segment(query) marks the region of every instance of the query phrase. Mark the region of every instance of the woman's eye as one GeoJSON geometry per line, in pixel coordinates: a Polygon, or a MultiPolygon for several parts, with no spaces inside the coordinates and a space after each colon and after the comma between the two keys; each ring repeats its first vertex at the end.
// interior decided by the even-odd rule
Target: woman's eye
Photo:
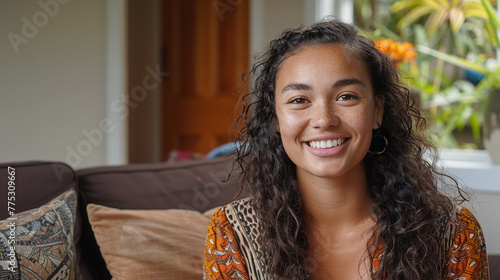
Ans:
{"type": "Polygon", "coordinates": [[[352,94],[341,94],[343,95],[339,96],[337,100],[340,101],[349,101],[353,100],[358,99],[356,95],[352,94]]]}
{"type": "Polygon", "coordinates": [[[304,98],[299,97],[297,98],[291,99],[289,102],[289,103],[294,104],[302,104],[307,102],[308,101],[304,98]]]}

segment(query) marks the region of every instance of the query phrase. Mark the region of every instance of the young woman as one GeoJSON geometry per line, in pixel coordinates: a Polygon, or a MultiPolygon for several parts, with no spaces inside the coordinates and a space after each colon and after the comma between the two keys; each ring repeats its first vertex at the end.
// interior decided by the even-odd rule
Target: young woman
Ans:
{"type": "Polygon", "coordinates": [[[434,148],[423,136],[424,120],[413,106],[408,90],[401,82],[397,71],[386,56],[377,50],[371,40],[358,35],[355,27],[338,21],[330,21],[286,31],[277,39],[271,42],[269,49],[250,71],[255,86],[245,97],[243,144],[239,150],[237,160],[243,169],[244,186],[251,197],[233,202],[216,211],[209,227],[204,255],[204,279],[211,279],[438,279],[487,279],[488,272],[485,242],[479,223],[470,212],[440,192],[437,185],[442,176],[423,156],[434,148]]]}

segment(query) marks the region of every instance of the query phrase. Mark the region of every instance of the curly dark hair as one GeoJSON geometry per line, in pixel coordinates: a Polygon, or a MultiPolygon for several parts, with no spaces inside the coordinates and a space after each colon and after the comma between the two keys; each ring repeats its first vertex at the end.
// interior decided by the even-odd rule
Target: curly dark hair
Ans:
{"type": "MultiPolygon", "coordinates": [[[[351,55],[365,62],[369,69],[375,96],[382,96],[384,101],[384,113],[380,134],[388,138],[389,144],[384,153],[377,155],[367,154],[363,160],[366,170],[370,193],[376,218],[376,227],[367,245],[367,256],[372,263],[376,249],[383,243],[384,251],[381,261],[379,277],[386,279],[439,279],[443,274],[444,261],[438,262],[437,258],[446,254],[441,246],[443,224],[453,218],[456,201],[438,191],[438,178],[443,176],[425,154],[435,155],[435,148],[424,136],[425,120],[415,106],[409,90],[403,83],[397,70],[385,55],[375,48],[373,41],[357,34],[357,29],[351,25],[335,20],[287,30],[277,39],[271,41],[269,48],[253,66],[246,79],[253,80],[252,87],[243,99],[244,109],[238,121],[244,125],[240,132],[240,140],[244,144],[237,150],[237,162],[243,169],[244,188],[251,194],[251,202],[261,222],[261,244],[266,272],[275,279],[310,279],[312,271],[305,260],[309,245],[304,225],[301,198],[296,178],[296,167],[286,154],[279,133],[276,128],[275,89],[276,73],[285,59],[304,46],[322,44],[339,44],[351,55]]],[[[456,181],[452,180],[451,185],[458,187],[456,181]]],[[[371,279],[378,279],[372,271],[371,279]]]]}

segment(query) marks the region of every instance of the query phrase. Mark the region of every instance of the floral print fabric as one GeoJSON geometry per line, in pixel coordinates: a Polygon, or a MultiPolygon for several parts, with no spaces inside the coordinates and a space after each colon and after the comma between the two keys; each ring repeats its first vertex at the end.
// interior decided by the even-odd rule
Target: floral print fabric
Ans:
{"type": "MultiPolygon", "coordinates": [[[[444,272],[445,276],[445,280],[488,280],[488,267],[486,247],[483,232],[478,222],[472,213],[466,208],[461,208],[458,214],[456,226],[452,244],[447,254],[447,260],[444,272]]],[[[209,280],[232,279],[250,279],[247,270],[246,261],[243,257],[237,239],[236,235],[230,222],[225,213],[224,208],[215,212],[210,224],[206,241],[204,256],[204,279],[209,280]]],[[[380,259],[376,257],[373,263],[373,267],[377,272],[380,265],[380,259]]],[[[375,255],[380,257],[383,253],[382,245],[379,250],[375,255]]]]}

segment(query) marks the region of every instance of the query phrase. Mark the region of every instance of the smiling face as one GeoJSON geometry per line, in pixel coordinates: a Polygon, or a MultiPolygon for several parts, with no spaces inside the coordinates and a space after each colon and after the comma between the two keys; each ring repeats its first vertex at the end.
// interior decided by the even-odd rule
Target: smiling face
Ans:
{"type": "Polygon", "coordinates": [[[363,170],[362,161],[369,148],[372,136],[372,130],[378,127],[377,122],[381,124],[383,112],[383,100],[374,97],[372,84],[367,66],[363,61],[348,55],[342,46],[337,44],[323,44],[302,47],[284,61],[277,72],[275,83],[275,102],[278,125],[285,151],[297,167],[297,175],[310,175],[334,178],[342,176],[348,176],[351,172],[363,170]]]}

